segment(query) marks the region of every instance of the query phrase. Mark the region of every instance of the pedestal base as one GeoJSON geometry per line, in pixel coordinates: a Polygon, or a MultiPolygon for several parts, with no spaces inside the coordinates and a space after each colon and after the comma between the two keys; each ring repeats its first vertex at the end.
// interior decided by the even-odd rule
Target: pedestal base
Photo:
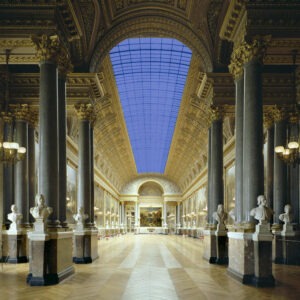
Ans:
{"type": "Polygon", "coordinates": [[[272,272],[272,258],[270,254],[272,253],[272,240],[273,236],[269,233],[270,234],[259,234],[255,233],[253,234],[254,248],[254,272],[253,285],[260,287],[271,287],[275,285],[275,281],[272,272]]]}
{"type": "Polygon", "coordinates": [[[216,259],[215,263],[218,264],[222,265],[224,264],[228,264],[228,238],[226,232],[224,233],[219,233],[216,231],[216,250],[217,256],[216,254],[216,259]]]}
{"type": "Polygon", "coordinates": [[[204,230],[204,249],[203,258],[213,264],[214,262],[215,264],[217,259],[216,240],[215,231],[208,230],[204,230]]]}
{"type": "Polygon", "coordinates": [[[17,231],[19,232],[12,232],[8,231],[4,234],[6,234],[6,238],[2,241],[7,243],[8,244],[3,246],[4,249],[8,249],[6,254],[4,258],[3,256],[3,261],[5,261],[8,263],[27,263],[28,261],[28,243],[27,232],[17,231]]]}
{"type": "Polygon", "coordinates": [[[242,283],[247,284],[251,284],[254,274],[254,247],[252,239],[252,233],[236,232],[228,232],[228,264],[229,262],[228,269],[228,274],[242,283]]]}
{"type": "Polygon", "coordinates": [[[97,234],[97,230],[84,230],[84,231],[77,232],[79,231],[74,231],[74,247],[73,262],[77,264],[84,264],[91,263],[96,259],[98,258],[98,253],[97,234]]]}
{"type": "Polygon", "coordinates": [[[299,238],[298,236],[289,236],[275,235],[274,238],[272,246],[273,248],[273,262],[277,264],[298,265],[300,265],[299,238]]]}
{"type": "Polygon", "coordinates": [[[30,254],[29,269],[30,273],[27,277],[27,283],[32,286],[36,286],[53,285],[58,283],[74,274],[74,269],[72,261],[72,241],[73,233],[70,231],[66,232],[52,232],[48,234],[31,232],[29,236],[30,240],[30,254]]]}

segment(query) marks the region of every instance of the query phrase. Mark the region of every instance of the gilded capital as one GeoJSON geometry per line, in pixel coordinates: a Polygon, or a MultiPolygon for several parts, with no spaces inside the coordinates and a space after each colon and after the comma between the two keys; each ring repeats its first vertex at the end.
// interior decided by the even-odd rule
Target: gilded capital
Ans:
{"type": "Polygon", "coordinates": [[[12,123],[13,119],[12,113],[10,112],[1,112],[1,118],[2,118],[4,123],[8,123],[8,124],[12,123]]]}
{"type": "Polygon", "coordinates": [[[10,105],[9,107],[12,112],[13,115],[16,120],[22,121],[26,121],[28,122],[30,118],[31,112],[28,104],[19,104],[15,105],[10,105]]]}
{"type": "Polygon", "coordinates": [[[229,71],[229,72],[233,75],[234,79],[237,79],[243,75],[243,62],[242,53],[242,49],[241,47],[237,47],[232,53],[231,58],[231,62],[229,66],[228,65],[229,71]]]}
{"type": "Polygon", "coordinates": [[[94,122],[95,118],[94,109],[92,105],[90,104],[79,104],[74,106],[79,120],[86,120],[91,122],[92,123],[94,122]]]}
{"type": "Polygon", "coordinates": [[[223,111],[223,110],[217,107],[212,106],[210,109],[210,120],[211,122],[215,121],[222,120],[224,112],[223,111]]]}
{"type": "Polygon", "coordinates": [[[289,115],[289,122],[293,124],[297,124],[298,123],[300,119],[299,118],[299,112],[296,108],[296,111],[291,112],[289,115]]]}
{"type": "Polygon", "coordinates": [[[263,118],[263,122],[264,128],[268,129],[272,127],[274,124],[274,119],[270,113],[268,112],[269,113],[264,113],[263,118]]]}
{"type": "Polygon", "coordinates": [[[271,39],[271,36],[266,36],[262,37],[259,37],[253,40],[251,43],[243,42],[241,46],[243,49],[242,48],[243,54],[243,60],[244,64],[250,61],[255,58],[261,61],[263,60],[267,47],[271,39]]]}
{"type": "Polygon", "coordinates": [[[31,37],[32,41],[34,44],[37,52],[36,54],[38,57],[40,61],[49,61],[58,62],[60,51],[61,44],[60,43],[59,38],[57,35],[49,36],[45,35],[41,35],[43,36],[33,36],[31,37]]]}
{"type": "Polygon", "coordinates": [[[275,106],[271,108],[270,112],[272,117],[274,121],[274,122],[278,122],[284,120],[286,117],[286,111],[283,109],[285,108],[279,107],[275,105],[275,106]]]}

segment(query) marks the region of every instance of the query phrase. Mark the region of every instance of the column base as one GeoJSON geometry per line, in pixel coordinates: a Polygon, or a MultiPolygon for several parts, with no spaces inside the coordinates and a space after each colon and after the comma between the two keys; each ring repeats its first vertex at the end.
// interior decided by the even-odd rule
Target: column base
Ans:
{"type": "Polygon", "coordinates": [[[98,231],[96,230],[92,230],[86,229],[88,230],[80,231],[74,231],[74,245],[73,262],[77,264],[86,264],[91,263],[98,258],[98,244],[97,235],[98,231]]]}
{"type": "Polygon", "coordinates": [[[252,274],[250,275],[246,274],[242,274],[238,272],[237,271],[230,268],[228,268],[227,271],[228,275],[235,279],[236,280],[244,284],[252,284],[253,280],[253,276],[252,274]]]}
{"type": "Polygon", "coordinates": [[[209,263],[214,264],[216,263],[217,257],[216,240],[215,231],[209,230],[204,230],[204,247],[203,258],[209,262],[209,263]]]}

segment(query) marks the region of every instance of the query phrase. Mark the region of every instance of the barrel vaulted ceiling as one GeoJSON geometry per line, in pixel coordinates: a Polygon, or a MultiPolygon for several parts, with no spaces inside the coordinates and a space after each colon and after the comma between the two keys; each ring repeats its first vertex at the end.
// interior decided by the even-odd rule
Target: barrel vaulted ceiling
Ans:
{"type": "MultiPolygon", "coordinates": [[[[3,0],[0,4],[0,64],[5,65],[5,50],[10,49],[9,65],[11,76],[11,105],[28,104],[33,111],[37,111],[38,105],[39,70],[35,47],[31,37],[35,35],[58,35],[62,46],[66,47],[73,67],[67,78],[68,134],[76,146],[78,136],[77,121],[74,111],[74,104],[91,103],[96,115],[95,130],[95,164],[100,174],[104,176],[108,184],[118,191],[128,182],[136,178],[138,174],[121,105],[117,86],[109,54],[111,49],[127,38],[146,37],[159,37],[174,38],[186,45],[193,53],[167,161],[164,176],[178,185],[182,191],[186,190],[207,166],[207,135],[211,114],[210,105],[221,105],[224,116],[224,141],[233,137],[234,95],[234,83],[227,67],[229,63],[234,39],[237,34],[235,25],[248,17],[244,32],[249,39],[256,35],[269,33],[272,37],[264,61],[266,65],[292,66],[291,51],[300,48],[299,32],[295,29],[286,31],[290,28],[300,28],[293,24],[299,22],[299,4],[295,1],[291,1],[290,10],[286,0],[274,7],[276,1],[269,1],[265,6],[262,1],[226,0],[82,0],[75,1],[65,0],[39,0],[33,1],[23,0],[13,1],[3,0]],[[277,17],[280,10],[282,17],[277,17]]],[[[273,74],[266,68],[263,80],[264,88],[264,102],[268,104],[292,102],[294,96],[291,90],[293,75],[290,68],[283,68],[277,74],[273,74]]],[[[3,85],[0,92],[2,104],[4,98],[3,85]]],[[[299,63],[299,55],[295,62],[299,63]]]]}

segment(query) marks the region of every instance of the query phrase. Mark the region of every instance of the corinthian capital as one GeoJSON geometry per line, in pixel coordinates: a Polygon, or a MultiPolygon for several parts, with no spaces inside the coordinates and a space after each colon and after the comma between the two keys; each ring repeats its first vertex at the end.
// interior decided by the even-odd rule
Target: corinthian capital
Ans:
{"type": "Polygon", "coordinates": [[[261,61],[262,61],[266,51],[268,45],[271,39],[271,36],[265,36],[263,37],[259,37],[255,39],[250,43],[244,42],[241,44],[243,55],[243,60],[245,64],[253,59],[257,59],[261,61]]]}
{"type": "Polygon", "coordinates": [[[17,120],[29,122],[31,115],[32,112],[31,112],[28,104],[18,104],[16,105],[10,105],[9,107],[12,112],[15,119],[17,120]]]}
{"type": "Polygon", "coordinates": [[[75,109],[79,120],[86,120],[91,122],[92,123],[93,123],[95,119],[95,115],[93,106],[90,104],[78,104],[80,105],[75,105],[75,109]]]}
{"type": "Polygon", "coordinates": [[[210,109],[210,120],[211,122],[215,121],[222,120],[224,114],[223,109],[222,109],[219,107],[212,106],[210,109]]]}
{"type": "Polygon", "coordinates": [[[59,52],[61,45],[59,39],[60,38],[56,35],[51,36],[44,35],[40,36],[32,36],[31,38],[35,46],[37,53],[38,58],[39,57],[40,61],[49,61],[58,62],[59,52]]]}

